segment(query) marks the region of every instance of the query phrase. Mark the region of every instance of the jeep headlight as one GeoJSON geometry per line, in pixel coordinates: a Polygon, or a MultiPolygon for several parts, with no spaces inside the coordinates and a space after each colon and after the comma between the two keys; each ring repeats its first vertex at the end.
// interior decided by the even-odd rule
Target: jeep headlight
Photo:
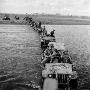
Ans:
{"type": "Polygon", "coordinates": [[[77,73],[78,72],[74,71],[73,72],[70,76],[69,74],[69,78],[74,79],[78,78],[77,77],[77,73]]]}
{"type": "Polygon", "coordinates": [[[71,76],[73,75],[69,75],[69,78],[73,77],[71,76]]]}

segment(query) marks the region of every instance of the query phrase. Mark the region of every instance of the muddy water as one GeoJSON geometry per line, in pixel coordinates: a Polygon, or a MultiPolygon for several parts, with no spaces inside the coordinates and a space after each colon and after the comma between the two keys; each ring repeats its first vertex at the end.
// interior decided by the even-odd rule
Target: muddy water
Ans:
{"type": "Polygon", "coordinates": [[[41,71],[40,71],[41,69],[37,63],[40,62],[40,58],[41,58],[40,56],[41,52],[40,45],[39,36],[37,32],[33,31],[33,30],[30,26],[24,25],[5,25],[1,24],[0,27],[0,75],[6,74],[10,73],[12,76],[13,77],[17,78],[17,76],[20,80],[17,81],[22,82],[28,83],[32,80],[36,82],[37,83],[40,78],[41,71]]]}
{"type": "Polygon", "coordinates": [[[55,31],[56,41],[59,42],[63,42],[65,45],[66,49],[68,49],[71,55],[73,63],[75,64],[75,69],[77,70],[79,78],[78,77],[79,81],[79,87],[90,87],[90,25],[46,25],[46,27],[48,31],[48,32],[52,30],[53,29],[57,30],[55,31]]]}
{"type": "MultiPolygon", "coordinates": [[[[0,27],[0,75],[5,74],[11,73],[12,77],[18,77],[18,78],[16,82],[23,82],[28,83],[31,81],[35,81],[36,84],[38,84],[40,79],[41,71],[41,67],[37,64],[40,60],[40,56],[41,52],[40,46],[39,35],[38,36],[37,32],[33,31],[31,27],[26,25],[5,25],[1,24],[0,27]]],[[[75,69],[77,70],[79,78],[79,87],[89,87],[90,85],[90,47],[90,26],[88,25],[50,25],[46,26],[48,30],[49,31],[53,29],[57,30],[56,31],[55,33],[56,39],[57,42],[61,42],[65,43],[65,46],[69,51],[71,55],[73,63],[75,64],[75,69]]]]}

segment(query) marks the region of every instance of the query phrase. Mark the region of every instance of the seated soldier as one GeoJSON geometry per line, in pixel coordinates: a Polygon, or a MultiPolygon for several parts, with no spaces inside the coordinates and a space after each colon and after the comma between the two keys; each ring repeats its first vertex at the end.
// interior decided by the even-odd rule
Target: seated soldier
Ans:
{"type": "Polygon", "coordinates": [[[45,50],[47,48],[49,41],[50,40],[45,40],[45,50]]]}
{"type": "Polygon", "coordinates": [[[71,58],[68,53],[68,51],[64,51],[63,54],[63,62],[66,63],[72,64],[71,59],[71,58]]]}
{"type": "Polygon", "coordinates": [[[59,63],[63,62],[63,59],[61,53],[59,53],[59,52],[56,48],[55,51],[53,54],[53,60],[52,58],[53,61],[51,62],[55,63],[59,63]]]}
{"type": "Polygon", "coordinates": [[[59,57],[57,49],[54,49],[53,52],[51,59],[51,63],[58,63],[59,57]]]}
{"type": "Polygon", "coordinates": [[[47,48],[44,52],[44,58],[42,62],[41,63],[45,64],[47,62],[48,63],[49,62],[50,64],[50,51],[48,46],[47,48]]]}
{"type": "Polygon", "coordinates": [[[56,37],[54,35],[55,30],[54,30],[50,32],[50,34],[52,37],[56,37]]]}
{"type": "Polygon", "coordinates": [[[49,63],[53,61],[51,60],[53,56],[55,53],[54,49],[55,51],[54,46],[48,46],[46,50],[44,51],[44,55],[45,57],[43,61],[40,63],[49,63]]]}
{"type": "Polygon", "coordinates": [[[44,44],[44,39],[41,39],[41,48],[43,48],[44,44]]]}

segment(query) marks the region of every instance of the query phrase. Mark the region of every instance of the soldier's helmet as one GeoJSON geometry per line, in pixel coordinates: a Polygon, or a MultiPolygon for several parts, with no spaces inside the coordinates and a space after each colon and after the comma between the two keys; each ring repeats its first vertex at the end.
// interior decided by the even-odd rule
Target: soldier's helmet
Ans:
{"type": "Polygon", "coordinates": [[[69,55],[69,54],[68,50],[66,50],[62,53],[65,55],[69,55]]]}

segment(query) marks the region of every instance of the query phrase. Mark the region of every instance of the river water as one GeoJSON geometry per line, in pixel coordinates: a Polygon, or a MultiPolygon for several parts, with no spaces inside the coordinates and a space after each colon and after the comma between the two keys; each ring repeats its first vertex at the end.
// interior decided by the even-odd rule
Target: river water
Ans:
{"type": "MultiPolygon", "coordinates": [[[[10,73],[13,77],[20,77],[21,79],[17,81],[22,82],[30,83],[28,82],[33,81],[37,84],[41,77],[41,68],[38,63],[40,62],[41,56],[40,58],[41,53],[39,36],[38,33],[33,30],[30,26],[26,25],[7,25],[1,24],[0,27],[0,73],[1,75],[10,73]]],[[[59,42],[63,42],[65,45],[66,49],[68,49],[72,58],[72,60],[74,64],[76,70],[77,70],[79,78],[79,87],[90,86],[90,47],[90,25],[45,25],[49,33],[52,29],[53,29],[57,30],[55,32],[56,41],[59,42]]]]}
{"type": "Polygon", "coordinates": [[[40,39],[38,33],[33,30],[30,26],[26,25],[7,25],[1,24],[0,27],[0,75],[4,75],[9,74],[12,76],[9,78],[15,77],[13,78],[18,78],[16,82],[27,83],[27,84],[31,82],[29,81],[35,81],[37,84],[39,79],[40,79],[41,71],[40,71],[41,69],[39,65],[36,63],[39,63],[41,59],[41,54],[40,41],[39,41],[40,39]]]}

